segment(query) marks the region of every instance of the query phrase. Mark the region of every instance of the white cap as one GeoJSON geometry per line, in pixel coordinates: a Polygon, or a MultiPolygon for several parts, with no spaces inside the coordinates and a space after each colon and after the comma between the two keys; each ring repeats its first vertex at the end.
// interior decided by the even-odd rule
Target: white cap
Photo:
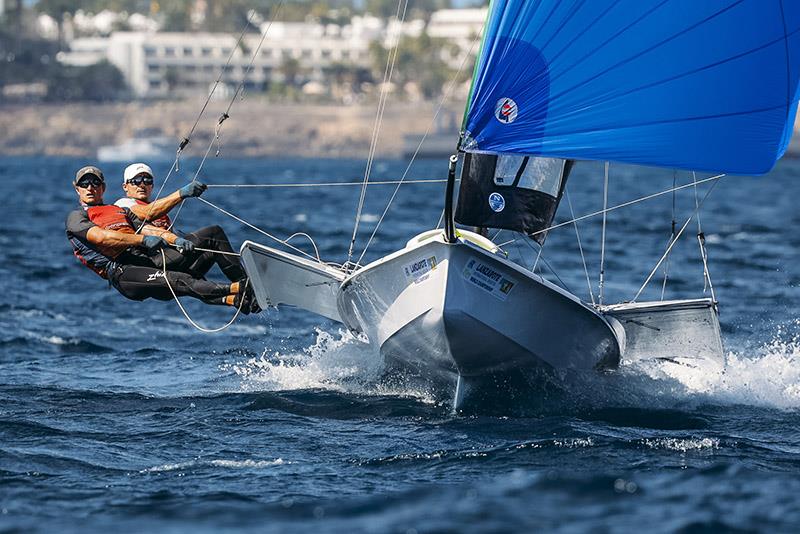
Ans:
{"type": "Polygon", "coordinates": [[[130,165],[125,169],[123,177],[123,184],[127,183],[131,179],[141,174],[146,174],[150,176],[150,177],[154,177],[152,170],[149,166],[143,163],[135,163],[130,165]]]}

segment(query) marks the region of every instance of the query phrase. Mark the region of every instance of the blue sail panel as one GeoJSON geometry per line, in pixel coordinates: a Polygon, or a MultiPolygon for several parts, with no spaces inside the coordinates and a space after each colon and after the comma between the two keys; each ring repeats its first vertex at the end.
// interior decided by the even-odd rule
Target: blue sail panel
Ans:
{"type": "Polygon", "coordinates": [[[788,146],[800,95],[800,1],[790,0],[508,0],[492,2],[464,125],[465,135],[461,149],[472,152],[521,154],[565,158],[619,161],[646,165],[758,175],[769,171],[788,146]]]}

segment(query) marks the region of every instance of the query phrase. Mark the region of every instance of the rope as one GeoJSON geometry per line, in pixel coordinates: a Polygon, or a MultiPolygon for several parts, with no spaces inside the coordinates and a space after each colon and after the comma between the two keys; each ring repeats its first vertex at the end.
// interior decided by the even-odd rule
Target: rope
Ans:
{"type": "Polygon", "coordinates": [[[715,182],[708,190],[703,198],[696,207],[696,209],[683,225],[670,245],[652,270],[643,284],[632,300],[632,302],[635,302],[652,278],[661,264],[669,255],[672,249],[688,225],[699,211],[705,201],[709,196],[719,182],[715,182]]]}
{"type": "MultiPolygon", "coordinates": [[[[299,188],[322,187],[357,186],[362,186],[364,182],[320,182],[316,183],[290,183],[268,184],[206,184],[210,188],[299,188]]],[[[381,181],[374,181],[369,183],[368,186],[381,185],[412,184],[430,184],[445,183],[447,179],[431,179],[405,180],[401,180],[381,181]]]]}
{"type": "MultiPolygon", "coordinates": [[[[173,297],[179,308],[189,323],[201,332],[208,333],[214,333],[222,331],[226,329],[232,325],[238,317],[241,311],[245,299],[241,297],[239,306],[234,315],[228,323],[218,328],[212,329],[204,328],[192,319],[181,303],[172,287],[167,276],[165,251],[161,249],[163,265],[164,266],[162,270],[165,281],[173,297]]],[[[250,283],[249,279],[244,290],[246,290],[250,283]]]]}
{"type": "MultiPolygon", "coordinates": [[[[400,41],[400,35],[398,32],[396,41],[387,58],[387,64],[385,68],[383,83],[381,89],[375,123],[374,123],[371,142],[363,182],[362,188],[357,209],[353,233],[348,250],[346,265],[349,264],[351,260],[363,209],[367,187],[377,146],[384,112],[388,95],[388,84],[392,77],[400,41]]],[[[408,0],[398,0],[397,11],[396,18],[402,23],[405,18],[408,0]],[[403,5],[402,16],[400,15],[401,9],[401,5],[403,5]]]]}
{"type": "MultiPolygon", "coordinates": [[[[432,119],[413,154],[401,178],[397,183],[396,187],[364,248],[356,263],[360,264],[366,253],[391,206],[399,190],[400,186],[404,181],[419,152],[436,121],[445,103],[450,97],[454,88],[455,83],[466,64],[467,59],[471,57],[472,51],[476,43],[480,40],[480,36],[476,36],[473,40],[458,69],[450,81],[439,103],[432,119]]],[[[448,180],[437,180],[437,182],[445,182],[448,180]]],[[[408,181],[407,183],[413,183],[413,181],[408,181]]]]}
{"type": "MultiPolygon", "coordinates": [[[[584,270],[591,301],[593,306],[595,305],[591,282],[580,237],[577,222],[575,222],[574,226],[577,240],[584,270]]],[[[574,213],[569,194],[567,189],[565,189],[565,194],[570,211],[570,215],[574,220],[574,213]]]]}
{"type": "Polygon", "coordinates": [[[193,249],[194,250],[203,252],[207,252],[216,254],[232,256],[240,257],[242,255],[241,254],[233,252],[222,251],[210,249],[207,249],[195,246],[193,249]]]}
{"type": "MultiPolygon", "coordinates": [[[[313,260],[319,261],[318,257],[315,257],[300,249],[288,243],[288,239],[300,234],[295,234],[286,240],[282,240],[275,236],[265,231],[237,216],[220,207],[201,197],[197,197],[197,199],[246,226],[287,247],[313,260]]],[[[318,248],[314,245],[315,250],[318,248]]]]}

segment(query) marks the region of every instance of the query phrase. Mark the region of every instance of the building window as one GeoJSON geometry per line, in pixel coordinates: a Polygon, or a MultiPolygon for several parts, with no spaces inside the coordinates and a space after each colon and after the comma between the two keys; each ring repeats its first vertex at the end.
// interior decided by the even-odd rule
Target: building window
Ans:
{"type": "Polygon", "coordinates": [[[175,49],[172,47],[165,47],[164,50],[164,56],[169,57],[174,57],[175,55],[175,49]]]}
{"type": "Polygon", "coordinates": [[[189,47],[184,47],[183,50],[183,55],[187,57],[191,57],[193,54],[193,49],[189,47]]]}

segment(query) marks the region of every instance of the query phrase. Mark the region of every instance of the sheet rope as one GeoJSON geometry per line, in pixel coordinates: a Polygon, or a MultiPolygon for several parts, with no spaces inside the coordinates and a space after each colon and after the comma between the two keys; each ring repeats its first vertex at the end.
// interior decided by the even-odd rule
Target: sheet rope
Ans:
{"type": "MultiPolygon", "coordinates": [[[[166,258],[164,250],[162,248],[161,252],[163,264],[162,272],[163,272],[164,279],[174,299],[184,316],[190,324],[200,331],[206,333],[216,333],[225,330],[233,324],[239,316],[244,303],[245,299],[241,298],[238,308],[232,318],[224,325],[220,327],[211,329],[203,327],[193,320],[184,307],[178,298],[171,284],[167,275],[166,263],[166,258]]],[[[247,289],[250,283],[249,279],[244,289],[239,288],[243,294],[247,289]]]]}

